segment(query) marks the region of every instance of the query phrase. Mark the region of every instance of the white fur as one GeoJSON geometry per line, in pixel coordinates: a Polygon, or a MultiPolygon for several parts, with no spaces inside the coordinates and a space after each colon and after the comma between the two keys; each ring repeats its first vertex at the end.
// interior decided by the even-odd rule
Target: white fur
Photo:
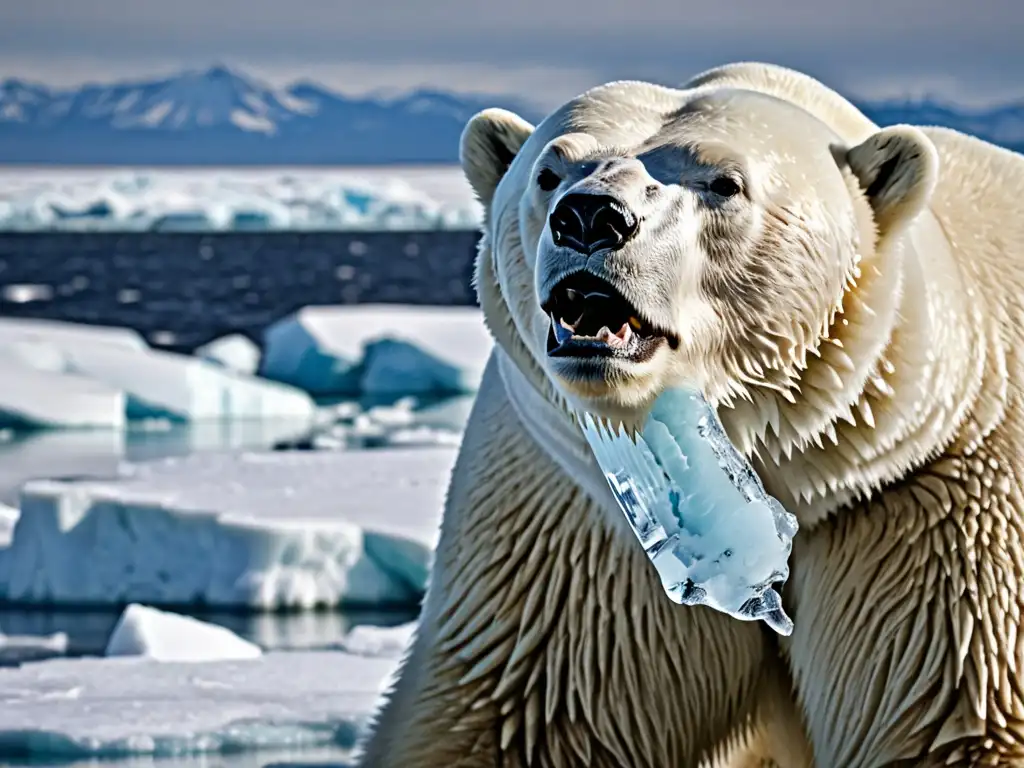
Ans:
{"type": "Polygon", "coordinates": [[[1024,267],[1024,158],[948,130],[904,126],[880,130],[838,94],[803,74],[760,64],[735,64],[701,74],[680,90],[626,80],[596,88],[559,108],[535,128],[507,113],[483,113],[467,125],[462,147],[467,176],[488,211],[475,284],[498,349],[482,387],[452,480],[438,554],[417,640],[368,750],[366,766],[672,766],[773,757],[780,765],[850,766],[1015,764],[1024,759],[1024,647],[1018,637],[1024,567],[1022,378],[1024,267]],[[581,456],[573,412],[583,408],[636,426],[663,387],[685,380],[699,384],[712,397],[733,440],[753,459],[769,490],[801,518],[785,600],[797,627],[781,647],[760,628],[700,609],[671,606],[627,527],[581,456]],[[545,220],[561,194],[579,185],[611,189],[645,218],[636,240],[585,265],[610,277],[645,316],[677,331],[682,342],[641,365],[607,368],[604,377],[583,379],[545,355],[548,323],[538,304],[548,285],[573,266],[571,255],[553,247],[545,220]],[[725,171],[743,178],[744,195],[724,201],[706,194],[707,179],[725,171]],[[541,166],[558,171],[563,185],[546,194],[534,182],[541,166]],[[601,162],[625,157],[620,174],[601,162]]]}

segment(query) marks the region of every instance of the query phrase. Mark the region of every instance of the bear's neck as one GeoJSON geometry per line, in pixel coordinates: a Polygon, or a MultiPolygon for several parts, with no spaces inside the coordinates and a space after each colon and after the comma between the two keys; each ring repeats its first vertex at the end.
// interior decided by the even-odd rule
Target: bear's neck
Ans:
{"type": "Polygon", "coordinates": [[[927,210],[906,231],[881,242],[859,265],[855,283],[843,296],[835,320],[799,375],[795,403],[769,390],[756,393],[752,400],[720,411],[727,430],[743,451],[751,456],[769,491],[797,516],[803,526],[812,525],[843,506],[862,500],[924,463],[948,445],[976,397],[982,379],[976,373],[984,358],[984,347],[972,334],[970,289],[936,218],[927,210]]]}
{"type": "Polygon", "coordinates": [[[426,720],[431,752],[457,763],[471,753],[488,756],[478,764],[569,766],[696,765],[705,757],[700,746],[744,735],[731,729],[751,704],[764,647],[755,628],[709,609],[682,609],[664,596],[658,577],[619,511],[608,515],[580,486],[524,428],[503,384],[496,380],[499,349],[488,365],[452,478],[435,567],[413,655],[430,646],[434,663],[417,672],[419,706],[405,711],[401,692],[385,720],[398,724],[405,718],[426,720]],[[731,674],[737,678],[733,695],[713,696],[717,711],[708,713],[706,700],[680,696],[679,691],[702,689],[704,667],[687,664],[686,642],[699,642],[713,636],[723,649],[706,657],[712,680],[731,674]],[[717,730],[701,740],[679,724],[699,721],[717,730]]]}

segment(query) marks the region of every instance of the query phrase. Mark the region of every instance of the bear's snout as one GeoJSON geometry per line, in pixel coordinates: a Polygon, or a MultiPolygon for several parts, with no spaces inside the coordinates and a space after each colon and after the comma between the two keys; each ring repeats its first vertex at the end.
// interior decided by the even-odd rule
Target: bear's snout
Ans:
{"type": "Polygon", "coordinates": [[[636,235],[639,229],[639,219],[624,203],[611,195],[581,192],[567,194],[559,203],[549,217],[549,226],[554,244],[560,247],[567,247],[588,256],[603,250],[615,251],[621,248],[636,235]]]}

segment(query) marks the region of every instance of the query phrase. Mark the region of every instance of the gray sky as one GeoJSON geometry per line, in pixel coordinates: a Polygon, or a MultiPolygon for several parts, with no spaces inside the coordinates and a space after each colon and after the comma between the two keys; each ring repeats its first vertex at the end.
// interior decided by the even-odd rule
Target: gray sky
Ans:
{"type": "Polygon", "coordinates": [[[729,61],[759,59],[800,68],[851,95],[873,97],[932,94],[969,105],[1024,97],[1024,0],[711,0],[415,0],[0,0],[0,76],[19,76],[60,85],[113,78],[146,77],[223,61],[277,84],[308,76],[347,94],[427,85],[461,91],[517,93],[550,105],[600,81],[638,77],[672,84],[704,68],[729,61]]]}

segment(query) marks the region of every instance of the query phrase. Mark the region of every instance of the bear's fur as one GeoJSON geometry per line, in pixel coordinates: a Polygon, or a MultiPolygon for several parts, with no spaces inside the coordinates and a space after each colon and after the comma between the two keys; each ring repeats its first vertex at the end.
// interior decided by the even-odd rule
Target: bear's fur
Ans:
{"type": "Polygon", "coordinates": [[[474,117],[462,137],[463,168],[487,211],[477,270],[477,291],[496,344],[453,472],[434,569],[417,636],[367,746],[363,764],[375,768],[483,766],[601,766],[675,768],[710,762],[858,768],[897,765],[1009,765],[1024,761],[1024,647],[1019,628],[1024,573],[1022,365],[1018,358],[1024,337],[1024,158],[956,132],[935,128],[878,128],[839,95],[807,76],[769,65],[735,64],[703,73],[680,90],[624,81],[593,89],[557,110],[536,128],[511,113],[491,109],[474,117]],[[792,636],[781,640],[759,623],[741,622],[704,607],[680,607],[667,600],[653,570],[591,464],[571,412],[585,408],[636,426],[659,391],[679,381],[697,381],[715,404],[734,442],[753,460],[766,485],[801,521],[782,598],[796,625],[792,636]],[[551,320],[539,307],[554,281],[574,268],[551,240],[547,215],[566,190],[589,186],[613,193],[644,215],[636,244],[585,259],[653,322],[678,336],[643,363],[588,369],[546,355],[551,320]],[[709,192],[708,178],[738,173],[742,192],[720,198],[709,192]],[[537,178],[546,167],[562,181],[553,192],[537,178]]]}

